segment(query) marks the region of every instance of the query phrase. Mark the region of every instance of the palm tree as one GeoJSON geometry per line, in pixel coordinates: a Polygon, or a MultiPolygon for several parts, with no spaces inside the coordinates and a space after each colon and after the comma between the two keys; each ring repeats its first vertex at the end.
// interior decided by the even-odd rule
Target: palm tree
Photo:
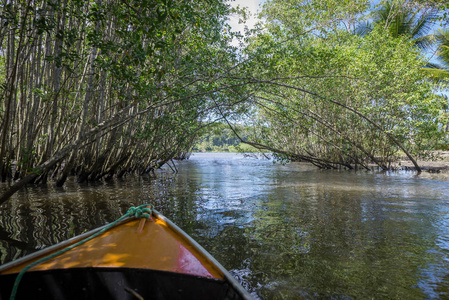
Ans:
{"type": "Polygon", "coordinates": [[[437,33],[433,36],[438,46],[436,53],[436,58],[439,63],[432,64],[430,70],[428,70],[435,80],[440,81],[449,81],[449,29],[439,29],[437,33]]]}
{"type": "MultiPolygon", "coordinates": [[[[439,82],[449,82],[449,29],[439,30],[437,34],[427,34],[432,30],[436,20],[438,19],[437,9],[433,9],[421,11],[412,5],[406,0],[400,2],[388,0],[382,3],[382,6],[372,14],[372,22],[367,22],[359,24],[356,28],[355,33],[362,36],[370,33],[373,29],[374,25],[378,25],[389,31],[392,37],[397,38],[401,36],[407,36],[408,39],[413,42],[415,46],[425,51],[429,50],[436,43],[438,46],[436,53],[438,63],[427,62],[421,70],[429,75],[429,79],[439,82]]],[[[448,104],[444,109],[446,114],[449,113],[448,104]]],[[[445,131],[449,131],[449,123],[445,125],[445,131]]],[[[448,100],[448,96],[444,94],[441,97],[448,100]]]]}
{"type": "Polygon", "coordinates": [[[398,4],[392,1],[386,1],[379,9],[373,12],[373,18],[372,22],[367,22],[359,24],[356,29],[356,34],[365,35],[370,32],[375,24],[382,26],[389,31],[392,37],[396,38],[400,36],[406,36],[418,47],[422,49],[426,49],[430,47],[432,43],[432,35],[426,35],[432,28],[436,14],[436,10],[425,11],[413,10],[412,6],[408,5],[407,1],[398,4]]]}
{"type": "Polygon", "coordinates": [[[388,30],[392,37],[396,38],[400,36],[407,36],[416,46],[424,51],[429,50],[436,41],[439,45],[437,52],[438,59],[443,65],[429,62],[421,69],[429,75],[436,82],[449,79],[449,34],[447,30],[441,32],[441,29],[437,35],[427,34],[432,30],[438,15],[436,9],[421,11],[417,9],[412,5],[406,1],[399,2],[394,2],[390,1],[383,2],[381,7],[372,13],[373,21],[359,24],[356,29],[356,34],[361,35],[366,35],[372,30],[374,25],[383,26],[385,30],[388,30]]]}

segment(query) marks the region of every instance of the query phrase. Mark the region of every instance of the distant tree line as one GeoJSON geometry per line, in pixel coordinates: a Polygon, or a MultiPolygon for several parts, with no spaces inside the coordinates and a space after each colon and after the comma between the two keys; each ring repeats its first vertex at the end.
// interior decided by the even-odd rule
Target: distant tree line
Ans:
{"type": "MultiPolygon", "coordinates": [[[[217,122],[203,129],[204,133],[200,133],[200,136],[193,147],[192,151],[201,152],[248,152],[257,151],[257,149],[245,144],[241,143],[240,139],[234,134],[233,130],[231,130],[227,124],[221,122],[217,122]]],[[[244,126],[234,125],[234,127],[241,127],[241,130],[247,132],[251,132],[251,128],[244,128],[244,126]]],[[[242,136],[245,138],[249,138],[248,134],[243,133],[242,136]]]]}

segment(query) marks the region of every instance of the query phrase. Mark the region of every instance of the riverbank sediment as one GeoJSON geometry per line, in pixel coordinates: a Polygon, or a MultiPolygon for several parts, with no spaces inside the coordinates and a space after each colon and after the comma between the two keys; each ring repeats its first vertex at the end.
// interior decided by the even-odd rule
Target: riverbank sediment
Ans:
{"type": "MultiPolygon", "coordinates": [[[[422,170],[430,173],[449,172],[449,151],[438,151],[434,153],[436,158],[428,160],[418,160],[417,162],[419,166],[420,166],[422,170]]],[[[397,163],[393,163],[393,168],[399,170],[416,170],[412,162],[406,158],[400,158],[397,163]]]]}

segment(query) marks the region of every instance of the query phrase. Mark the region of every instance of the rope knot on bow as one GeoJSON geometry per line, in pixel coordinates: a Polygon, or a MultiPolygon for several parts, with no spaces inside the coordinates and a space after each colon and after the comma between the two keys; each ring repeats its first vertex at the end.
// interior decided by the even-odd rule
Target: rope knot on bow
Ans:
{"type": "Polygon", "coordinates": [[[153,210],[153,206],[151,205],[146,204],[136,207],[130,207],[127,213],[128,216],[133,216],[137,218],[146,218],[146,219],[150,218],[153,210]]]}

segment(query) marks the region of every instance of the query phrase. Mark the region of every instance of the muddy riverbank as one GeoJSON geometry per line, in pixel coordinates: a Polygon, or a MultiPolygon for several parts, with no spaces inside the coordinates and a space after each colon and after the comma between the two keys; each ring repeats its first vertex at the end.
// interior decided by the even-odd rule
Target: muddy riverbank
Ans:
{"type": "MultiPolygon", "coordinates": [[[[417,162],[424,172],[435,173],[445,172],[449,173],[449,151],[438,151],[434,153],[436,158],[427,160],[418,160],[417,162]]],[[[412,162],[406,158],[401,158],[397,163],[393,164],[394,168],[398,170],[416,170],[412,162]]]]}

